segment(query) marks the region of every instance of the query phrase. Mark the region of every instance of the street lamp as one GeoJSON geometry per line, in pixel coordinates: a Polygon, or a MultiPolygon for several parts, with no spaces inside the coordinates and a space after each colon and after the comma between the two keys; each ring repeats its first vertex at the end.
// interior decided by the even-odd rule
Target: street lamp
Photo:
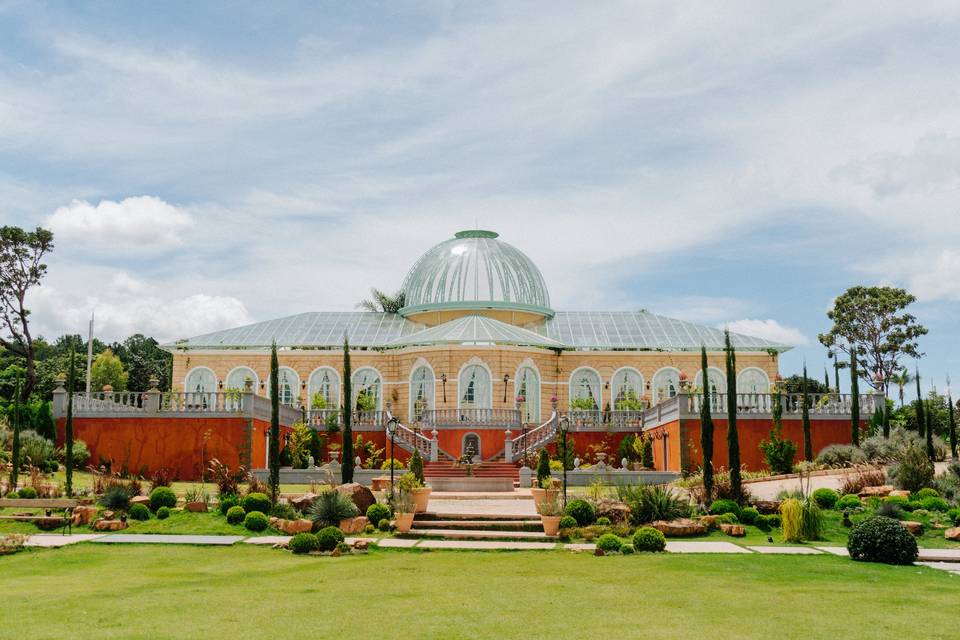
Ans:
{"type": "Polygon", "coordinates": [[[391,416],[386,425],[390,438],[391,445],[390,456],[390,480],[391,494],[390,496],[391,506],[394,502],[394,474],[395,439],[395,435],[398,422],[395,417],[391,416]]]}

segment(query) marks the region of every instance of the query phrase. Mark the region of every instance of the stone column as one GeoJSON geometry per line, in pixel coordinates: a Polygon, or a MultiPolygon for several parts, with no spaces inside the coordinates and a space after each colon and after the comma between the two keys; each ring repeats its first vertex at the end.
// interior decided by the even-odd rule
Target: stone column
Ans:
{"type": "Polygon", "coordinates": [[[161,393],[158,387],[159,381],[157,377],[151,376],[149,379],[149,383],[150,387],[147,392],[146,402],[144,407],[145,413],[160,413],[161,393]]]}
{"type": "Polygon", "coordinates": [[[505,434],[504,458],[506,462],[511,463],[513,462],[512,441],[512,433],[510,429],[506,429],[505,434]]]}
{"type": "Polygon", "coordinates": [[[56,386],[53,392],[52,409],[54,419],[66,416],[67,393],[65,387],[66,377],[61,373],[56,376],[55,380],[56,386]]]}

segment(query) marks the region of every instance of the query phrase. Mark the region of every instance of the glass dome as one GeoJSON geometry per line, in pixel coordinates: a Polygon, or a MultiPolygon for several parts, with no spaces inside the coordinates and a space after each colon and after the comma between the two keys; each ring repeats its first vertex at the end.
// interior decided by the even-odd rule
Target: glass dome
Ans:
{"type": "Polygon", "coordinates": [[[482,309],[500,309],[529,312],[549,317],[553,317],[546,285],[538,268],[526,255],[514,247],[498,239],[498,233],[482,230],[469,230],[456,233],[454,238],[440,243],[429,250],[415,263],[407,275],[402,288],[406,296],[406,306],[399,312],[404,316],[437,310],[482,309]]]}

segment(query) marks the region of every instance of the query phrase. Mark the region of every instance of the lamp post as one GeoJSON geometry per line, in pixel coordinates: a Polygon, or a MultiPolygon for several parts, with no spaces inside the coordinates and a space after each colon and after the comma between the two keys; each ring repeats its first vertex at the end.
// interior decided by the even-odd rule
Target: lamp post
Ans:
{"type": "Polygon", "coordinates": [[[565,511],[567,503],[567,470],[566,466],[567,454],[567,442],[568,420],[566,416],[560,417],[559,428],[562,438],[562,444],[563,488],[563,506],[565,511]]]}
{"type": "Polygon", "coordinates": [[[390,496],[391,506],[394,502],[394,477],[395,469],[394,471],[395,441],[395,436],[397,425],[397,420],[392,415],[387,423],[387,430],[389,434],[391,443],[390,456],[390,482],[391,492],[390,496]]]}

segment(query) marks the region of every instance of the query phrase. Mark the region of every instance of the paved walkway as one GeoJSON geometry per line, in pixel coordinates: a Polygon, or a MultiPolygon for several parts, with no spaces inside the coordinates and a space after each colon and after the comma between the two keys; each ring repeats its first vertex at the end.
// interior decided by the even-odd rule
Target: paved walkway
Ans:
{"type": "Polygon", "coordinates": [[[69,535],[47,534],[36,534],[29,537],[23,545],[27,547],[52,548],[61,547],[82,542],[91,541],[101,537],[105,534],[77,534],[69,535]]]}

